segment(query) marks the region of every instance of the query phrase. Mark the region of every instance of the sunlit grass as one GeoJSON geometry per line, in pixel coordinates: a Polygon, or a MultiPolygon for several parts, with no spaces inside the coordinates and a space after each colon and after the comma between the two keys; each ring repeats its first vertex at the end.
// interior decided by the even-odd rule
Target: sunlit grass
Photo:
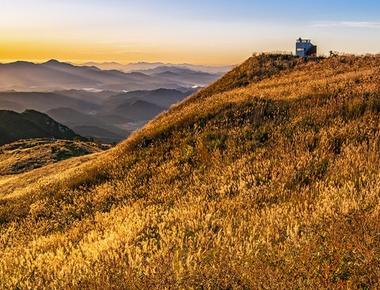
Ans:
{"type": "Polygon", "coordinates": [[[120,145],[108,152],[65,161],[0,181],[2,192],[0,199],[0,288],[110,289],[137,288],[253,288],[290,289],[358,288],[369,289],[379,287],[380,267],[380,134],[379,127],[380,93],[380,57],[342,57],[305,61],[285,56],[255,56],[215,84],[160,116],[120,145]]]}

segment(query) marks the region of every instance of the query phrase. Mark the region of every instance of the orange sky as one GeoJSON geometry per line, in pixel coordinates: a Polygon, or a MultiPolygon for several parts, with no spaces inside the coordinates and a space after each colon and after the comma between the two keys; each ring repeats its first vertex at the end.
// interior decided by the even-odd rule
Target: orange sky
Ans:
{"type": "Polygon", "coordinates": [[[194,47],[155,47],[149,44],[128,48],[110,44],[92,43],[73,41],[67,41],[51,42],[44,40],[11,40],[1,39],[0,44],[0,62],[9,62],[19,60],[25,60],[37,62],[42,62],[51,59],[57,59],[79,63],[90,61],[97,61],[101,62],[108,61],[116,61],[122,63],[127,63],[141,61],[145,61],[152,62],[157,61],[177,63],[181,63],[185,62],[197,64],[208,64],[212,65],[233,64],[241,62],[244,58],[249,56],[250,52],[248,51],[244,54],[235,54],[227,49],[212,48],[208,51],[194,47]]]}
{"type": "Polygon", "coordinates": [[[331,6],[333,1],[323,0],[316,2],[292,2],[280,0],[257,1],[253,0],[195,0],[189,1],[155,0],[0,0],[0,62],[19,60],[44,61],[51,59],[81,63],[89,61],[116,61],[122,63],[145,61],[154,61],[219,65],[240,63],[254,52],[271,51],[293,51],[296,37],[311,37],[317,45],[320,53],[325,54],[331,50],[355,53],[375,53],[380,51],[380,44],[378,37],[380,22],[378,18],[380,6],[378,2],[367,7],[361,3],[331,6]],[[326,13],[326,4],[330,7],[328,15],[326,13]],[[312,8],[313,14],[304,13],[312,8]]]}

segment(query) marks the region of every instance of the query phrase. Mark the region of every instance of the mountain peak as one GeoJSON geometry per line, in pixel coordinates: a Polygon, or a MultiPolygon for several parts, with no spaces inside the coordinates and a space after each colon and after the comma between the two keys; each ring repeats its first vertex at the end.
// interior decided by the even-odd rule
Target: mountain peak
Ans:
{"type": "Polygon", "coordinates": [[[34,65],[34,63],[27,61],[15,61],[15,62],[4,64],[5,65],[9,65],[24,66],[29,65],[27,66],[34,65]]]}
{"type": "Polygon", "coordinates": [[[2,135],[0,139],[0,145],[2,145],[22,139],[41,138],[46,138],[65,139],[72,140],[76,138],[84,139],[83,138],[67,127],[57,122],[44,113],[33,110],[26,110],[22,113],[19,113],[11,111],[0,110],[0,131],[2,135]]]}
{"type": "Polygon", "coordinates": [[[50,59],[50,60],[42,64],[52,65],[61,64],[63,63],[55,59],[50,59]]]}

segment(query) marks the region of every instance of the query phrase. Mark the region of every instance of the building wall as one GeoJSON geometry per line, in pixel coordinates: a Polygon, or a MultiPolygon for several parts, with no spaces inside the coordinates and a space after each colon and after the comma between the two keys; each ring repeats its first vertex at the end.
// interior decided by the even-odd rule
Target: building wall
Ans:
{"type": "Polygon", "coordinates": [[[310,42],[301,42],[297,41],[296,46],[296,55],[300,57],[305,57],[315,55],[316,53],[317,48],[310,42]]]}

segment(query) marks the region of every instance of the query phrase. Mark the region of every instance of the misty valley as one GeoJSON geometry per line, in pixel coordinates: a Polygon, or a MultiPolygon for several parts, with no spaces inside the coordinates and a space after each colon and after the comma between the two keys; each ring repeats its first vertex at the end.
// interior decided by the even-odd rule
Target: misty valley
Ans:
{"type": "Polygon", "coordinates": [[[116,63],[107,65],[94,63],[83,65],[74,65],[53,60],[43,63],[19,62],[4,64],[0,64],[0,110],[8,110],[21,113],[26,110],[34,110],[46,114],[58,122],[68,127],[81,136],[97,142],[108,143],[116,143],[122,140],[159,114],[220,77],[229,67],[215,67],[184,65],[173,65],[157,63],[139,63],[122,66],[116,63]]]}

